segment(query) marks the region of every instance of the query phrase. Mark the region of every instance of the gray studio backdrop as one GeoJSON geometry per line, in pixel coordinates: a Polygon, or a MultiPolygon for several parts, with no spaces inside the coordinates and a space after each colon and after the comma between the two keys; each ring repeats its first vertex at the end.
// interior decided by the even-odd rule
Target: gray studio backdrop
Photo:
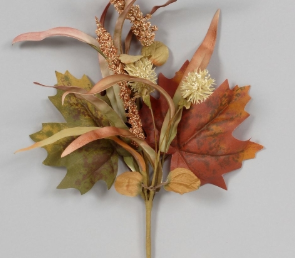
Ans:
{"type": "MultiPolygon", "coordinates": [[[[155,258],[199,257],[204,258],[295,258],[295,223],[294,184],[295,180],[294,159],[294,94],[295,46],[294,42],[295,0],[222,0],[178,0],[178,2],[157,12],[151,21],[160,27],[156,38],[168,45],[171,52],[170,58],[165,66],[156,70],[171,78],[186,59],[190,58],[202,40],[216,10],[221,7],[221,20],[216,50],[209,66],[209,71],[219,84],[228,78],[231,86],[252,84],[250,92],[252,99],[245,109],[252,115],[233,134],[240,139],[250,139],[266,146],[255,159],[244,162],[243,168],[225,176],[228,187],[228,192],[208,184],[198,191],[182,196],[173,193],[161,192],[155,201],[153,217],[153,254],[155,258]]],[[[46,96],[55,95],[55,90],[36,86],[31,83],[37,81],[51,85],[55,84],[55,71],[64,72],[68,70],[79,79],[85,73],[96,83],[101,77],[95,51],[86,45],[71,39],[63,38],[48,39],[43,42],[11,45],[12,38],[21,33],[31,31],[40,31],[59,26],[71,26],[94,36],[95,25],[94,17],[100,15],[107,1],[99,0],[28,0],[2,0],[0,6],[0,29],[1,33],[0,48],[1,93],[0,160],[0,257],[11,258],[32,258],[125,257],[139,258],[144,257],[144,204],[140,198],[130,198],[118,195],[113,188],[108,192],[104,183],[98,183],[87,195],[81,196],[77,190],[56,190],[55,188],[65,175],[65,170],[41,165],[47,153],[40,149],[14,155],[14,151],[32,143],[28,135],[41,129],[41,122],[63,122],[63,118],[51,104],[46,96]]],[[[154,4],[163,4],[157,0],[138,1],[144,12],[149,11],[154,4]]],[[[108,29],[115,21],[107,20],[108,29]]],[[[121,163],[120,172],[124,172],[125,168],[121,163]]]]}

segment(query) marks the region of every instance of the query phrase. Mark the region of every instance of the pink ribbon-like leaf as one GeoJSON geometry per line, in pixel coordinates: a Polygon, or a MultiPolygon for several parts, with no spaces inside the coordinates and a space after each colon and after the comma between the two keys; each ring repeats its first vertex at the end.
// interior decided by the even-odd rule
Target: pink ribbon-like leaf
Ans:
{"type": "Polygon", "coordinates": [[[53,28],[45,31],[39,32],[31,32],[22,34],[18,36],[13,40],[13,44],[20,42],[27,41],[41,41],[49,37],[60,36],[68,37],[76,39],[89,45],[99,52],[100,54],[104,56],[100,49],[100,47],[96,39],[89,35],[83,32],[73,28],[67,27],[56,27],[58,28],[53,28]]]}

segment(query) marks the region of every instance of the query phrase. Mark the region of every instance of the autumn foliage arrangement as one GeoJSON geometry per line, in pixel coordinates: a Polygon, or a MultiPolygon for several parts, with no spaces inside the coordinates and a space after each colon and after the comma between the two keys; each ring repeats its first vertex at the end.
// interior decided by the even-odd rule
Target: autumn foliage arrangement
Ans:
{"type": "Polygon", "coordinates": [[[236,86],[231,89],[227,80],[217,87],[206,68],[209,62],[215,46],[220,10],[216,12],[204,40],[199,47],[190,61],[186,61],[172,79],[168,79],[162,74],[157,75],[156,68],[165,64],[169,56],[169,50],[165,44],[155,40],[156,26],[152,25],[149,20],[158,9],[177,1],[171,0],[161,6],[155,6],[149,14],[144,15],[138,5],[134,5],[135,0],[111,0],[103,11],[100,19],[96,18],[96,39],[74,28],[60,27],[41,32],[25,33],[15,38],[13,43],[25,41],[39,41],[52,36],[62,36],[71,37],[88,44],[98,52],[99,63],[103,79],[93,86],[87,76],[77,79],[69,73],[57,73],[56,95],[48,98],[61,113],[65,119],[65,123],[44,123],[41,131],[30,136],[36,143],[20,151],[41,147],[47,149],[48,155],[43,164],[50,166],[67,167],[67,174],[58,187],[59,189],[76,188],[83,194],[89,191],[97,181],[104,180],[110,189],[113,185],[120,194],[133,197],[140,194],[146,205],[146,257],[151,258],[151,217],[154,198],[161,189],[181,194],[194,191],[204,184],[212,184],[227,189],[222,175],[241,167],[244,160],[253,158],[262,146],[254,142],[237,140],[232,135],[233,130],[250,115],[243,109],[250,99],[248,94],[249,86],[243,87],[236,86]],[[119,14],[115,27],[113,37],[104,27],[105,17],[112,4],[119,14]],[[143,45],[140,55],[128,55],[133,37],[143,45]],[[131,29],[125,40],[123,49],[122,30],[125,19],[131,22],[131,29]],[[130,171],[117,175],[119,157],[125,162],[130,171]],[[163,175],[163,163],[171,155],[170,171],[166,179],[163,175]],[[160,94],[157,99],[150,94],[156,91],[160,94]]]}

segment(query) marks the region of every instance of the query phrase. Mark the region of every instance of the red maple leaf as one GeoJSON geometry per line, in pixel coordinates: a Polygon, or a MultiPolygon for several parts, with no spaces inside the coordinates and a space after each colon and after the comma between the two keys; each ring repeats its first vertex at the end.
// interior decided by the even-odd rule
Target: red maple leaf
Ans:
{"type": "MultiPolygon", "coordinates": [[[[177,135],[171,144],[167,154],[172,154],[171,165],[171,170],[178,168],[186,168],[192,171],[200,179],[203,184],[209,183],[220,187],[226,190],[226,185],[222,175],[232,171],[241,167],[243,160],[254,158],[256,153],[264,147],[251,141],[241,141],[233,137],[232,133],[238,125],[242,123],[249,115],[244,109],[250,98],[248,94],[250,86],[242,87],[236,86],[232,89],[229,88],[228,80],[221,84],[207,100],[200,104],[192,105],[190,109],[184,110],[182,118],[178,126],[177,135]]],[[[154,113],[156,125],[156,133],[154,130],[149,108],[145,104],[140,112],[143,118],[143,127],[147,136],[146,141],[153,147],[155,147],[155,140],[154,135],[158,138],[168,107],[167,103],[163,96],[159,96],[159,100],[151,97],[151,102],[154,113]]],[[[159,85],[167,91],[172,98],[182,78],[188,64],[187,61],[172,79],[168,79],[161,73],[159,77],[159,85]]]]}

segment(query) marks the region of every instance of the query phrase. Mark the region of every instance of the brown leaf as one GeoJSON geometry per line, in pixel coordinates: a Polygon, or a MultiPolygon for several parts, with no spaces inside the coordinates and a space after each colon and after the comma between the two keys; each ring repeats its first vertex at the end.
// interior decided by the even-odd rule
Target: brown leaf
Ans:
{"type": "Polygon", "coordinates": [[[125,53],[128,54],[130,49],[133,36],[134,35],[131,29],[130,30],[127,35],[125,39],[125,53]]]}
{"type": "MultiPolygon", "coordinates": [[[[226,186],[222,175],[236,169],[241,168],[243,160],[254,158],[256,153],[264,147],[251,141],[242,141],[235,139],[232,135],[233,130],[246,119],[250,115],[243,109],[251,98],[248,94],[249,86],[243,87],[236,87],[229,89],[228,81],[225,81],[205,102],[196,105],[192,105],[190,109],[183,111],[183,115],[178,127],[177,136],[172,143],[168,153],[172,155],[171,166],[171,170],[178,168],[185,168],[190,170],[201,180],[202,184],[210,183],[226,189],[226,186]]],[[[158,130],[160,130],[167,108],[161,98],[157,100],[152,99],[152,108],[158,116],[156,125],[158,130]]],[[[147,140],[151,146],[154,146],[154,133],[148,119],[144,119],[143,126],[147,135],[147,140]]],[[[144,107],[142,113],[148,108],[144,107]]],[[[165,79],[166,82],[170,80],[165,79]]]]}
{"type": "Polygon", "coordinates": [[[105,19],[109,8],[111,4],[109,1],[105,8],[100,18],[100,22],[104,28],[105,19]]]}
{"type": "Polygon", "coordinates": [[[159,8],[165,7],[177,1],[178,0],[171,0],[167,1],[165,4],[158,6],[154,6],[151,11],[150,13],[151,15],[155,13],[159,8]]]}

